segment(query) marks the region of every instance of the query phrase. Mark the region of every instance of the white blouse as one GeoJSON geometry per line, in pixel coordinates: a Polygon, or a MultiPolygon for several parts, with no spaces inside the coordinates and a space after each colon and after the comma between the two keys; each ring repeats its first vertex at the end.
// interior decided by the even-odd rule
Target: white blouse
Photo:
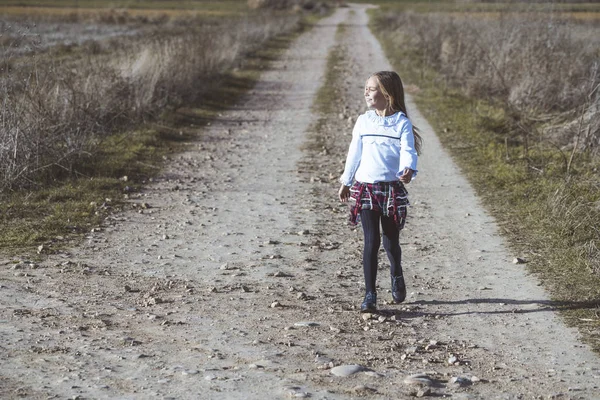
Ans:
{"type": "Polygon", "coordinates": [[[343,174],[340,179],[341,183],[347,186],[351,186],[354,179],[363,183],[389,182],[398,180],[406,167],[415,171],[412,178],[416,177],[418,156],[414,144],[414,138],[412,124],[403,112],[398,112],[389,116],[381,117],[373,110],[369,110],[364,114],[360,115],[355,124],[343,174]]]}

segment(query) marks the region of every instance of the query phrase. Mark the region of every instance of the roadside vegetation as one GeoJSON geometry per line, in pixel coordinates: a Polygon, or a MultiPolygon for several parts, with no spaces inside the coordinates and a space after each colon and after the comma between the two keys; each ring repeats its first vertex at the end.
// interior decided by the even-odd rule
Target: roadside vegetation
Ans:
{"type": "Polygon", "coordinates": [[[401,75],[423,113],[435,127],[442,141],[468,176],[512,243],[514,249],[551,292],[557,308],[564,309],[567,320],[580,328],[593,348],[600,352],[600,10],[599,4],[546,3],[525,4],[481,3],[404,3],[393,5],[382,2],[383,6],[372,14],[372,29],[381,41],[388,56],[401,75]]]}
{"type": "MultiPolygon", "coordinates": [[[[41,12],[36,7],[14,7],[7,3],[0,8],[0,91],[3,101],[0,107],[0,221],[3,227],[0,237],[0,247],[10,252],[17,252],[41,246],[39,251],[52,251],[97,225],[158,172],[163,161],[201,134],[200,127],[251,88],[261,72],[309,21],[327,8],[321,7],[311,14],[301,7],[294,10],[271,10],[268,4],[260,4],[252,11],[245,0],[218,2],[205,1],[133,2],[145,9],[95,9],[102,2],[66,1],[48,2],[54,12],[41,12]]],[[[126,8],[132,2],[121,1],[126,8]]]]}

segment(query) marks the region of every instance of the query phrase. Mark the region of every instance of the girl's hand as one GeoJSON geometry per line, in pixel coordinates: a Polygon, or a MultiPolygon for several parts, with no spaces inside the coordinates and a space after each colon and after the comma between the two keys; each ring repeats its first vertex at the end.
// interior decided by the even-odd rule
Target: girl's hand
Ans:
{"type": "Polygon", "coordinates": [[[402,175],[399,178],[399,179],[403,184],[407,184],[411,182],[414,171],[413,170],[409,168],[405,168],[402,175]]]}
{"type": "Polygon", "coordinates": [[[341,202],[348,202],[348,200],[350,196],[350,187],[342,184],[339,190],[338,195],[341,202]]]}

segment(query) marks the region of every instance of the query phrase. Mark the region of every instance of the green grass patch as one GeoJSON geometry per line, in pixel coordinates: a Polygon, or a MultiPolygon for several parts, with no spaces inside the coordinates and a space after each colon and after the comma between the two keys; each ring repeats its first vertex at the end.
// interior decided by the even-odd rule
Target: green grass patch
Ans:
{"type": "MultiPolygon", "coordinates": [[[[309,139],[303,148],[309,151],[329,151],[327,147],[328,140],[327,135],[322,133],[324,127],[335,112],[340,109],[339,104],[343,96],[340,70],[344,61],[344,50],[341,46],[337,45],[330,50],[328,55],[324,81],[323,85],[318,90],[311,108],[315,114],[319,115],[319,119],[311,126],[310,130],[309,139]]],[[[343,36],[347,29],[344,24],[339,24],[336,33],[336,40],[338,40],[343,36]]]]}
{"type": "MultiPolygon", "coordinates": [[[[333,170],[338,167],[335,159],[331,157],[337,144],[337,136],[331,133],[339,129],[338,120],[338,112],[344,109],[344,71],[347,67],[348,60],[345,56],[347,50],[339,43],[348,29],[344,24],[340,24],[337,29],[335,39],[338,44],[334,45],[328,53],[324,79],[313,100],[312,111],[319,118],[309,127],[307,139],[302,148],[305,154],[300,164],[300,171],[308,172],[311,176],[322,176],[324,170],[333,170]],[[335,126],[332,130],[332,120],[335,126]]],[[[321,185],[312,185],[310,191],[317,198],[323,195],[321,185]]],[[[329,179],[333,178],[330,174],[329,179]]]]}
{"type": "Polygon", "coordinates": [[[98,226],[107,215],[122,208],[129,193],[134,193],[151,177],[159,170],[162,157],[177,147],[175,142],[159,131],[147,129],[125,134],[112,136],[105,141],[97,153],[73,165],[76,174],[46,184],[41,187],[4,194],[0,202],[0,222],[3,228],[0,234],[0,246],[9,253],[25,251],[43,244],[47,251],[60,249],[93,227],[98,226]]]}
{"type": "MultiPolygon", "coordinates": [[[[314,111],[318,113],[325,114],[333,113],[335,106],[341,95],[341,90],[338,85],[335,84],[339,78],[339,71],[340,65],[344,57],[343,50],[340,46],[336,46],[331,49],[328,55],[325,77],[325,82],[319,89],[316,96],[315,101],[312,106],[314,111]]],[[[336,32],[336,36],[338,37],[344,34],[346,27],[342,24],[340,24],[336,32]]]]}
{"type": "Polygon", "coordinates": [[[394,68],[401,74],[408,88],[412,85],[418,87],[413,96],[421,111],[435,129],[441,141],[468,177],[486,206],[491,211],[515,251],[525,256],[529,270],[538,276],[550,292],[556,309],[561,310],[568,323],[577,326],[595,351],[600,351],[600,182],[598,175],[600,161],[585,154],[577,154],[571,169],[567,170],[569,155],[533,137],[543,126],[531,126],[530,140],[514,140],[523,133],[516,132],[506,110],[500,105],[467,97],[457,88],[448,87],[437,72],[429,68],[422,58],[419,49],[415,49],[396,32],[392,34],[377,22],[375,12],[372,26],[394,68]]]}

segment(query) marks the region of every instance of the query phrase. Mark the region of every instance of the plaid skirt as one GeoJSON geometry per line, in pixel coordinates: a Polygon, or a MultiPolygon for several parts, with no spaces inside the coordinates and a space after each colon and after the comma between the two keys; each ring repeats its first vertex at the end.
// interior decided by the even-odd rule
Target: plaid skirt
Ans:
{"type": "Polygon", "coordinates": [[[408,198],[408,193],[401,181],[389,182],[366,183],[356,182],[350,189],[350,197],[351,201],[350,210],[350,217],[349,221],[351,225],[357,225],[360,220],[360,214],[361,210],[372,210],[380,212],[383,216],[392,217],[399,231],[403,229],[405,224],[407,213],[407,208],[410,204],[408,198]]]}

